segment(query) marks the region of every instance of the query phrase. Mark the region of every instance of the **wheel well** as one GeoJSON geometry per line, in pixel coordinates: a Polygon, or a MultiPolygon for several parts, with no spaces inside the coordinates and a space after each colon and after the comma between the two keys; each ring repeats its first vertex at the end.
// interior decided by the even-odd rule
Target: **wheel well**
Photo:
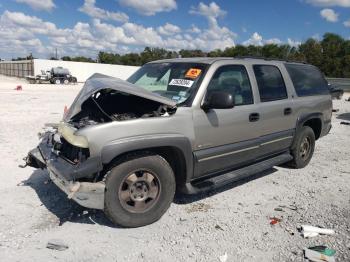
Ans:
{"type": "Polygon", "coordinates": [[[316,140],[317,139],[319,138],[321,133],[322,125],[321,119],[317,118],[312,118],[314,119],[310,119],[306,121],[303,125],[304,126],[308,126],[313,129],[315,136],[316,140]]]}
{"type": "Polygon", "coordinates": [[[104,168],[105,172],[104,173],[108,171],[113,166],[115,166],[125,161],[142,156],[150,154],[156,154],[162,156],[169,164],[173,170],[175,177],[177,185],[182,184],[186,182],[186,163],[184,155],[181,150],[175,147],[169,146],[164,146],[166,147],[161,147],[149,148],[127,152],[117,156],[108,164],[104,168]]]}

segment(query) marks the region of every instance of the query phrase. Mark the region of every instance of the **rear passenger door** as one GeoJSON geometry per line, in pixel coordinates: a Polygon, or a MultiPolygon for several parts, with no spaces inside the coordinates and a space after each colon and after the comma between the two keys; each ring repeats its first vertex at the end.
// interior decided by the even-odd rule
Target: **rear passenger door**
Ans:
{"type": "Polygon", "coordinates": [[[259,137],[260,146],[258,156],[260,158],[286,150],[291,145],[294,133],[295,123],[293,108],[293,102],[286,86],[281,70],[278,66],[264,64],[262,65],[253,65],[253,69],[255,76],[260,98],[259,108],[260,120],[260,139],[259,137]]]}

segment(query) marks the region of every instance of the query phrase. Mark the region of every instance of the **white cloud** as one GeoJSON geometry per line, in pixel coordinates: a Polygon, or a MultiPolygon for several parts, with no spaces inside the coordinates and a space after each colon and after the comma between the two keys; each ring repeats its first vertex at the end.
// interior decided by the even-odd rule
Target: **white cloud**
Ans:
{"type": "Polygon", "coordinates": [[[263,43],[263,38],[259,33],[255,32],[249,39],[243,42],[243,45],[249,46],[247,45],[261,46],[265,43],[263,43]]]}
{"type": "Polygon", "coordinates": [[[299,41],[293,40],[290,38],[288,38],[287,41],[288,44],[293,47],[297,47],[301,45],[302,43],[299,41]]]}
{"type": "Polygon", "coordinates": [[[191,33],[197,34],[201,33],[201,29],[200,29],[196,26],[193,24],[192,23],[191,28],[190,27],[187,31],[191,33]]]}
{"type": "Polygon", "coordinates": [[[215,2],[213,2],[208,5],[207,5],[202,2],[200,2],[198,6],[199,7],[192,7],[190,11],[190,13],[194,14],[198,14],[207,17],[212,17],[217,18],[226,14],[226,11],[222,10],[215,2]]]}
{"type": "Polygon", "coordinates": [[[169,23],[167,23],[163,26],[161,26],[157,28],[157,30],[160,34],[165,35],[173,35],[177,33],[180,33],[181,31],[180,27],[177,26],[169,23]]]}
{"type": "Polygon", "coordinates": [[[348,20],[343,23],[345,27],[350,27],[350,19],[348,20]]]}
{"type": "Polygon", "coordinates": [[[334,23],[338,21],[339,14],[337,13],[332,9],[324,9],[320,11],[320,13],[321,17],[322,17],[329,22],[333,22],[334,23]]]}
{"type": "Polygon", "coordinates": [[[205,50],[222,49],[235,45],[234,39],[238,35],[226,27],[220,27],[218,23],[217,18],[224,16],[227,12],[223,10],[214,2],[207,5],[203,3],[201,1],[197,7],[191,7],[190,14],[195,14],[203,16],[207,18],[208,22],[208,28],[203,30],[201,34],[195,40],[194,38],[194,43],[198,45],[197,47],[205,50]]]}
{"type": "Polygon", "coordinates": [[[14,28],[18,27],[23,28],[34,34],[40,34],[52,36],[64,36],[65,30],[58,29],[55,24],[49,22],[45,22],[41,19],[34,16],[28,16],[22,13],[18,12],[11,12],[6,10],[0,18],[0,22],[10,28],[14,28]]]}
{"type": "Polygon", "coordinates": [[[36,10],[51,11],[54,7],[55,9],[55,5],[53,1],[54,0],[20,0],[16,0],[16,2],[21,3],[23,3],[29,5],[32,9],[36,10]]]}
{"type": "MultiPolygon", "coordinates": [[[[65,28],[59,28],[53,23],[34,16],[30,16],[20,12],[16,12],[4,11],[0,16],[0,52],[9,54],[10,50],[16,50],[18,54],[24,52],[32,52],[38,54],[42,57],[47,57],[52,55],[52,50],[57,48],[60,56],[67,55],[75,56],[80,55],[85,55],[91,57],[95,57],[99,51],[114,52],[114,53],[135,52],[142,51],[146,46],[163,48],[172,50],[189,49],[199,49],[206,51],[234,46],[235,42],[236,34],[226,27],[221,27],[216,19],[226,13],[214,3],[207,5],[200,3],[197,9],[192,8],[192,12],[197,10],[196,14],[203,16],[208,20],[208,27],[199,29],[194,23],[189,29],[183,30],[178,26],[174,24],[168,23],[158,27],[149,27],[131,22],[126,22],[120,25],[116,25],[103,21],[103,19],[95,18],[88,22],[77,22],[73,27],[65,28]]],[[[101,15],[99,10],[96,14],[92,14],[92,16],[97,16],[101,15]]],[[[94,5],[95,1],[89,3],[94,5]]]]}
{"type": "Polygon", "coordinates": [[[350,7],[350,0],[306,0],[307,3],[317,6],[337,6],[346,7],[350,7]]]}
{"type": "MultiPolygon", "coordinates": [[[[283,41],[278,38],[264,39],[262,35],[261,35],[257,32],[255,32],[250,38],[242,43],[243,45],[247,46],[251,45],[256,46],[262,46],[266,44],[273,44],[280,45],[284,43],[283,41]]],[[[302,43],[298,41],[293,41],[292,39],[288,38],[287,40],[287,44],[292,45],[290,46],[296,47],[300,45],[302,43]]]]}
{"type": "Polygon", "coordinates": [[[155,13],[164,12],[168,12],[177,8],[177,5],[175,0],[146,0],[148,1],[142,0],[119,0],[120,3],[125,6],[130,7],[134,9],[139,13],[143,15],[150,16],[157,14],[155,13]]]}
{"type": "Polygon", "coordinates": [[[274,44],[279,45],[283,43],[280,39],[276,38],[272,38],[272,39],[265,40],[264,43],[269,44],[274,44]]]}
{"type": "Polygon", "coordinates": [[[95,6],[96,1],[94,0],[85,0],[83,6],[81,6],[78,10],[94,18],[97,18],[103,20],[112,20],[122,22],[127,22],[129,19],[128,15],[122,12],[112,12],[99,8],[95,6]]]}

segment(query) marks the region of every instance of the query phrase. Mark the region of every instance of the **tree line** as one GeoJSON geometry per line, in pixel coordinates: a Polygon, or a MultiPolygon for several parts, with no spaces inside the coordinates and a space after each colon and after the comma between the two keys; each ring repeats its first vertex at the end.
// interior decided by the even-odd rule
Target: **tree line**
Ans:
{"type": "MultiPolygon", "coordinates": [[[[111,64],[138,66],[142,65],[151,61],[162,59],[182,57],[245,57],[249,56],[254,57],[262,57],[272,59],[280,59],[294,61],[304,62],[318,66],[327,77],[350,78],[350,40],[345,39],[339,35],[331,33],[327,33],[319,40],[310,38],[297,47],[286,44],[267,44],[260,46],[248,45],[250,46],[238,45],[221,50],[219,49],[208,52],[200,50],[189,50],[171,51],[161,48],[154,48],[146,47],[142,52],[138,53],[116,54],[118,53],[100,52],[98,54],[97,59],[81,56],[73,57],[65,56],[60,59],[67,61],[72,61],[111,64]]],[[[53,56],[51,59],[55,59],[53,56]]]]}
{"type": "Polygon", "coordinates": [[[130,53],[122,55],[104,52],[99,52],[97,62],[102,63],[139,66],[151,61],[162,59],[181,57],[245,57],[249,56],[256,57],[262,57],[272,59],[279,59],[309,63],[314,65],[321,69],[324,74],[328,77],[350,78],[350,41],[336,34],[330,33],[326,33],[321,40],[310,38],[297,47],[286,44],[279,45],[275,44],[267,44],[260,46],[248,45],[250,46],[238,45],[221,50],[219,49],[208,52],[204,52],[201,50],[189,50],[171,51],[160,48],[152,48],[146,47],[142,53],[130,53]]]}

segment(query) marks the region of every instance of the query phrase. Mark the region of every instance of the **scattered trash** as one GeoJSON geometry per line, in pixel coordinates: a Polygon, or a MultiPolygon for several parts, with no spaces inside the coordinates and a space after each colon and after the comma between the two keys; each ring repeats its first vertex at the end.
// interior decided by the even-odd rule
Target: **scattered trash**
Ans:
{"type": "Polygon", "coordinates": [[[280,207],[278,207],[273,210],[283,212],[285,211],[280,207]]]}
{"type": "Polygon", "coordinates": [[[334,255],[336,251],[332,249],[328,249],[327,247],[323,246],[318,246],[314,247],[306,248],[304,250],[304,255],[308,260],[316,262],[325,262],[323,261],[335,262],[335,260],[334,255]]]}
{"type": "Polygon", "coordinates": [[[67,249],[68,249],[68,245],[64,244],[62,240],[56,239],[51,239],[53,240],[49,240],[46,247],[49,249],[57,250],[59,251],[63,251],[67,249]]]}
{"type": "Polygon", "coordinates": [[[336,252],[334,249],[327,248],[327,246],[313,246],[315,247],[311,247],[307,248],[321,253],[328,256],[334,256],[336,252]]]}
{"type": "Polygon", "coordinates": [[[215,227],[215,229],[224,231],[224,230],[220,225],[216,224],[215,227]]]}
{"type": "Polygon", "coordinates": [[[83,213],[83,215],[87,215],[89,212],[86,210],[84,210],[83,213]]]}
{"type": "Polygon", "coordinates": [[[285,227],[285,229],[290,235],[294,236],[295,234],[293,230],[287,227],[285,227]]]}
{"type": "Polygon", "coordinates": [[[331,229],[328,229],[316,227],[308,225],[302,225],[301,227],[301,231],[304,238],[309,238],[318,236],[319,234],[326,235],[331,235],[335,234],[335,231],[331,229]]]}
{"type": "Polygon", "coordinates": [[[225,254],[219,257],[220,262],[226,262],[228,257],[227,253],[225,251],[225,254]]]}
{"type": "Polygon", "coordinates": [[[212,208],[209,204],[201,203],[197,203],[192,205],[186,210],[188,212],[186,213],[199,212],[206,212],[210,209],[212,208]]]}
{"type": "Polygon", "coordinates": [[[273,225],[274,225],[282,221],[282,219],[275,217],[270,217],[270,221],[271,219],[270,224],[273,225]]]}
{"type": "Polygon", "coordinates": [[[332,112],[339,112],[339,109],[333,109],[332,112]]]}
{"type": "MultiPolygon", "coordinates": [[[[287,205],[289,206],[283,205],[279,205],[278,208],[282,208],[291,209],[289,210],[297,211],[298,208],[294,205],[287,205]]],[[[280,210],[275,210],[278,211],[280,210]]]]}
{"type": "Polygon", "coordinates": [[[340,124],[345,125],[350,125],[350,122],[347,122],[343,121],[341,122],[340,123],[340,124]]]}
{"type": "Polygon", "coordinates": [[[15,90],[20,91],[22,90],[22,86],[21,85],[17,85],[15,89],[15,90]]]}

